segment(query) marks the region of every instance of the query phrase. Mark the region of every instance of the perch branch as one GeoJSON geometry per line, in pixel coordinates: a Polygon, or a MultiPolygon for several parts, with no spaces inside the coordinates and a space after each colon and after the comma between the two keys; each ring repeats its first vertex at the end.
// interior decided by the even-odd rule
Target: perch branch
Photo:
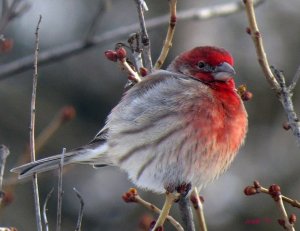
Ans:
{"type": "MultiPolygon", "coordinates": [[[[161,212],[161,210],[153,204],[146,201],[139,196],[136,189],[132,188],[127,191],[129,192],[124,193],[122,197],[125,202],[128,203],[133,202],[141,204],[143,206],[151,211],[156,212],[154,213],[160,214],[161,212]]],[[[172,216],[168,215],[166,219],[167,221],[175,227],[177,231],[184,231],[183,227],[180,224],[180,223],[175,220],[172,216]]]]}
{"type": "Polygon", "coordinates": [[[154,68],[156,69],[160,69],[164,62],[172,45],[172,42],[175,30],[176,20],[176,10],[177,0],[169,0],[170,10],[170,19],[167,33],[162,50],[159,57],[156,62],[154,68]]]}
{"type": "MultiPolygon", "coordinates": [[[[102,33],[100,35],[96,36],[90,40],[88,44],[84,41],[78,41],[64,45],[44,51],[39,54],[39,65],[47,64],[61,60],[80,53],[89,49],[104,42],[111,41],[126,35],[132,31],[137,31],[139,27],[139,23],[137,23],[127,26],[123,26],[114,30],[102,33]]],[[[199,20],[206,20],[211,18],[218,17],[227,16],[240,11],[244,9],[243,5],[238,0],[233,2],[226,3],[215,5],[217,6],[199,8],[182,11],[177,13],[177,19],[182,21],[194,19],[199,20]]],[[[14,74],[17,74],[28,70],[32,68],[34,57],[31,55],[29,55],[6,64],[0,65],[0,80],[8,77],[14,74]]],[[[160,26],[169,22],[169,15],[165,15],[151,19],[147,21],[147,26],[148,30],[160,26]]],[[[256,0],[254,5],[258,6],[266,0],[256,0]]]]}
{"type": "Polygon", "coordinates": [[[157,220],[154,226],[154,227],[150,230],[155,231],[159,230],[159,228],[163,228],[163,226],[169,214],[169,212],[174,202],[178,199],[178,195],[168,192],[166,192],[166,197],[165,202],[157,220]]]}
{"type": "MultiPolygon", "coordinates": [[[[36,48],[35,47],[34,64],[33,85],[32,91],[31,108],[31,113],[30,134],[30,146],[31,162],[35,161],[35,114],[36,108],[35,110],[36,96],[37,83],[38,73],[38,66],[39,44],[39,28],[41,21],[42,17],[40,14],[35,34],[36,38],[35,44],[36,48]]],[[[42,231],[41,213],[40,208],[39,194],[38,187],[37,174],[33,174],[32,179],[33,185],[33,189],[35,205],[35,210],[37,225],[37,229],[38,231],[42,231]]]]}

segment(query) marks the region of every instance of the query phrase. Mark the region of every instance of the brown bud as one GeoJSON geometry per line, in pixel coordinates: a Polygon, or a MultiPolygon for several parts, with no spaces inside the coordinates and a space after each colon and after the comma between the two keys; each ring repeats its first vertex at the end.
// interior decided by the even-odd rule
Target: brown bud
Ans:
{"type": "Polygon", "coordinates": [[[285,229],[285,221],[283,219],[279,219],[277,220],[279,224],[279,225],[283,226],[285,229]]]}
{"type": "Polygon", "coordinates": [[[246,33],[250,35],[251,35],[251,30],[248,26],[246,29],[246,33]]]}
{"type": "Polygon", "coordinates": [[[122,47],[120,47],[116,49],[116,54],[118,59],[121,60],[125,59],[127,54],[126,50],[122,47]]]}
{"type": "Polygon", "coordinates": [[[135,188],[131,188],[130,187],[129,192],[136,196],[137,194],[137,190],[135,188]]]}
{"type": "Polygon", "coordinates": [[[291,129],[291,128],[290,124],[286,121],[282,124],[283,129],[287,130],[291,129]]]}
{"type": "Polygon", "coordinates": [[[247,0],[243,0],[243,3],[246,4],[247,4],[247,0]]]}
{"type": "Polygon", "coordinates": [[[133,188],[130,188],[128,192],[127,192],[122,195],[122,199],[127,203],[133,202],[137,202],[136,199],[137,194],[137,190],[133,188]]]}
{"type": "Polygon", "coordinates": [[[295,224],[297,219],[296,215],[295,214],[291,214],[289,218],[289,222],[292,224],[295,224]]]}
{"type": "Polygon", "coordinates": [[[153,220],[150,224],[150,229],[151,231],[154,227],[156,223],[156,220],[153,220]]]}
{"type": "Polygon", "coordinates": [[[272,196],[275,201],[278,201],[279,199],[279,195],[281,195],[281,190],[279,185],[273,184],[269,187],[269,194],[272,196]]]}
{"type": "Polygon", "coordinates": [[[253,94],[249,91],[247,90],[247,86],[244,84],[240,85],[237,89],[237,92],[240,96],[243,101],[247,101],[251,99],[253,96],[253,94]]]}
{"type": "Polygon", "coordinates": [[[196,209],[200,208],[198,206],[198,202],[196,197],[193,193],[190,197],[190,199],[192,203],[194,208],[196,209]]]}
{"type": "Polygon", "coordinates": [[[66,106],[62,108],[61,113],[61,118],[63,122],[66,122],[72,120],[76,115],[76,111],[74,107],[72,106],[66,106]]]}
{"type": "Polygon", "coordinates": [[[106,52],[104,53],[106,58],[111,61],[116,62],[117,62],[118,59],[117,54],[116,52],[111,50],[106,50],[108,51],[104,51],[106,52]]]}
{"type": "Polygon", "coordinates": [[[244,190],[244,194],[247,196],[253,195],[257,193],[256,187],[255,189],[253,186],[247,186],[244,190]]]}
{"type": "Polygon", "coordinates": [[[146,76],[148,73],[148,72],[147,68],[143,67],[141,67],[139,71],[142,77],[146,76]]]}
{"type": "Polygon", "coordinates": [[[253,182],[253,184],[256,189],[261,187],[260,183],[256,180],[253,182]]]}
{"type": "Polygon", "coordinates": [[[253,95],[250,91],[245,91],[241,96],[242,100],[244,101],[248,101],[252,99],[253,95]]]}

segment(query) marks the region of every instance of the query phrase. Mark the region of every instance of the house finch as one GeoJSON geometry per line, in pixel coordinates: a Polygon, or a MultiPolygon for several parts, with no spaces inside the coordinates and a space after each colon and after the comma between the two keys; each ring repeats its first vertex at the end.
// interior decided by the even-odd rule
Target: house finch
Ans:
{"type": "MultiPolygon", "coordinates": [[[[117,166],[128,173],[129,178],[139,187],[161,193],[174,190],[182,185],[189,184],[193,187],[200,188],[217,177],[229,166],[244,140],[247,130],[247,114],[240,98],[236,92],[234,80],[233,58],[226,50],[215,47],[207,46],[203,47],[197,47],[178,56],[166,70],[158,70],[148,75],[126,92],[120,102],[111,112],[104,127],[89,144],[64,154],[64,164],[79,163],[90,164],[96,166],[110,165],[117,166]]],[[[61,155],[56,155],[12,169],[13,172],[19,173],[21,178],[37,173],[58,168],[61,160],[61,155]]]]}

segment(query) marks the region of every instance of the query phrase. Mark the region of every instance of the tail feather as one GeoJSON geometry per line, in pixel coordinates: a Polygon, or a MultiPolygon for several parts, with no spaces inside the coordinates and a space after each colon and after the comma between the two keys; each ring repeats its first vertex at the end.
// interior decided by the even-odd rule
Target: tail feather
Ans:
{"type": "MultiPolygon", "coordinates": [[[[111,165],[108,158],[106,157],[106,153],[107,145],[103,143],[103,145],[96,147],[91,148],[91,146],[86,146],[72,151],[64,154],[63,166],[64,165],[75,163],[93,164],[100,165],[111,165]]],[[[19,173],[19,179],[27,177],[35,173],[39,173],[59,168],[61,161],[62,156],[63,155],[59,154],[42,159],[16,167],[16,168],[11,169],[11,172],[19,173]]]]}

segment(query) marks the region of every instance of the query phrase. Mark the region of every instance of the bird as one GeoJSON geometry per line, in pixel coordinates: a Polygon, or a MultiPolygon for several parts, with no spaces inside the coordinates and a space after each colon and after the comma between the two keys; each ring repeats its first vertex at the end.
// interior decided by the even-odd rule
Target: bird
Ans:
{"type": "MultiPolygon", "coordinates": [[[[235,71],[233,67],[234,61],[232,55],[225,49],[213,46],[200,46],[182,53],[173,60],[166,70],[156,70],[142,78],[143,79],[125,92],[121,100],[112,110],[108,116],[105,125],[89,143],[64,154],[63,164],[89,164],[96,167],[109,166],[116,166],[127,173],[129,178],[137,187],[159,193],[172,192],[183,185],[188,185],[200,189],[223,173],[228,168],[244,142],[248,128],[248,117],[243,102],[237,92],[234,79],[235,71]]],[[[61,162],[61,154],[34,161],[15,168],[11,171],[19,174],[19,179],[38,173],[58,168],[61,162]]]]}

